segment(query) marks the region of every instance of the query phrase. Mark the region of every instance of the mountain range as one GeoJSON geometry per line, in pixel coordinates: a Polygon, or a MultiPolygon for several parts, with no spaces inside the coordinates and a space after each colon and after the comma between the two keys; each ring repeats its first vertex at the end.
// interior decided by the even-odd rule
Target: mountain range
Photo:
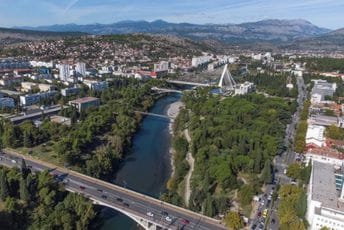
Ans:
{"type": "Polygon", "coordinates": [[[67,32],[80,32],[93,34],[97,35],[114,34],[143,33],[162,34],[176,35],[198,40],[213,39],[219,41],[233,43],[242,43],[255,41],[284,42],[293,40],[297,38],[302,38],[316,36],[330,32],[329,29],[318,27],[307,21],[299,19],[297,20],[282,20],[272,19],[261,21],[237,24],[206,24],[202,25],[187,23],[170,23],[162,20],[158,20],[150,22],[146,21],[123,21],[111,24],[97,24],[81,25],[73,24],[57,25],[33,27],[18,27],[21,29],[26,29],[42,31],[67,32]]]}

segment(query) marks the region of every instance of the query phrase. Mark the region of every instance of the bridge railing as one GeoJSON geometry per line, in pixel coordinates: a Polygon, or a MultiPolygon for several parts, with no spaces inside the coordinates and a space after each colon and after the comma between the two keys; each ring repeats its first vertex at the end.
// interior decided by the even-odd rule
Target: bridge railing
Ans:
{"type": "Polygon", "coordinates": [[[207,222],[212,224],[216,224],[220,225],[221,221],[183,208],[177,206],[157,199],[125,188],[94,178],[80,173],[69,169],[52,164],[32,157],[27,155],[20,154],[12,150],[4,150],[4,152],[21,158],[36,162],[49,168],[55,168],[65,173],[79,177],[87,181],[101,185],[110,189],[114,189],[118,191],[121,191],[127,194],[129,194],[137,198],[146,200],[151,202],[157,205],[163,204],[166,208],[166,206],[170,208],[192,216],[195,216],[207,222]]]}

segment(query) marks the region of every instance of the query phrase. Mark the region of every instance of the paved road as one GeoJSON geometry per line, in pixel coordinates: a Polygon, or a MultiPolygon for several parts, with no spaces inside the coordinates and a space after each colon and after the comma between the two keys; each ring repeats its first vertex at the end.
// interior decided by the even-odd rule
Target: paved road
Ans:
{"type": "MultiPolygon", "coordinates": [[[[31,158],[24,156],[26,164],[33,171],[40,171],[47,170],[65,185],[66,189],[74,192],[78,192],[91,199],[94,200],[100,201],[110,206],[115,207],[121,210],[129,212],[143,218],[147,219],[168,229],[183,229],[187,230],[192,229],[208,230],[227,229],[218,222],[220,221],[190,211],[161,201],[106,182],[83,175],[79,173],[31,158]],[[166,221],[166,215],[172,218],[172,221],[166,221]],[[183,219],[189,221],[189,224],[182,224],[183,219]],[[148,216],[148,212],[153,213],[153,216],[148,216]]],[[[9,167],[20,167],[22,160],[22,156],[14,153],[5,152],[7,153],[0,153],[0,164],[9,167]]]]}
{"type": "MultiPolygon", "coordinates": [[[[294,162],[296,158],[296,154],[293,148],[293,141],[296,134],[296,129],[300,119],[300,115],[302,111],[304,102],[307,97],[307,92],[303,77],[297,77],[298,95],[297,101],[298,105],[297,110],[293,116],[291,124],[287,126],[286,132],[286,136],[284,141],[286,146],[289,146],[286,151],[281,154],[281,156],[276,156],[274,160],[275,175],[278,184],[282,185],[291,183],[291,179],[284,174],[285,170],[287,169],[288,165],[294,162]]],[[[277,212],[278,207],[279,203],[279,199],[277,199],[271,208],[270,213],[270,221],[267,229],[275,230],[279,230],[279,222],[277,212]]]]}
{"type": "Polygon", "coordinates": [[[287,126],[285,135],[284,144],[287,148],[281,155],[277,155],[274,159],[274,184],[267,185],[265,193],[260,197],[257,213],[262,213],[264,209],[268,209],[269,217],[270,217],[268,222],[265,227],[265,218],[256,215],[255,219],[251,220],[251,229],[253,230],[264,229],[279,230],[279,223],[278,219],[277,210],[279,203],[279,199],[278,199],[272,203],[269,199],[278,184],[282,185],[291,183],[291,179],[285,175],[288,165],[294,162],[297,154],[293,150],[293,142],[296,132],[296,128],[299,121],[301,112],[302,112],[304,100],[306,99],[307,95],[306,87],[304,81],[302,77],[297,77],[297,81],[298,91],[299,92],[297,100],[298,106],[297,110],[293,116],[291,123],[287,126]]]}

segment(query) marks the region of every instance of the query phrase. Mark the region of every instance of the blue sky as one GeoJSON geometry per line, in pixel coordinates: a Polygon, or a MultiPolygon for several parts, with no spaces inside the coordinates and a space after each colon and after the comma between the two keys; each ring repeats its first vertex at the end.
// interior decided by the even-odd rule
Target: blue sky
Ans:
{"type": "Polygon", "coordinates": [[[210,23],[237,23],[267,19],[306,19],[319,26],[335,29],[344,27],[344,0],[166,0],[53,0],[0,0],[0,26],[10,27],[15,26],[30,26],[75,23],[81,24],[98,23],[111,23],[123,20],[146,20],[150,21],[158,19],[162,19],[171,22],[210,23]]]}

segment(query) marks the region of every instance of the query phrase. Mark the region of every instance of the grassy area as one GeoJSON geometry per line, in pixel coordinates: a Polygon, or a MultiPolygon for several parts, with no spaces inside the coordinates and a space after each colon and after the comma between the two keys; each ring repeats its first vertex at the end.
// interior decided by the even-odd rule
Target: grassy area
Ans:
{"type": "Polygon", "coordinates": [[[49,162],[56,165],[63,166],[63,162],[60,161],[58,157],[53,148],[53,147],[55,143],[56,142],[50,141],[49,142],[36,146],[32,148],[21,147],[16,149],[9,149],[18,152],[25,155],[30,155],[41,160],[49,162]]]}

